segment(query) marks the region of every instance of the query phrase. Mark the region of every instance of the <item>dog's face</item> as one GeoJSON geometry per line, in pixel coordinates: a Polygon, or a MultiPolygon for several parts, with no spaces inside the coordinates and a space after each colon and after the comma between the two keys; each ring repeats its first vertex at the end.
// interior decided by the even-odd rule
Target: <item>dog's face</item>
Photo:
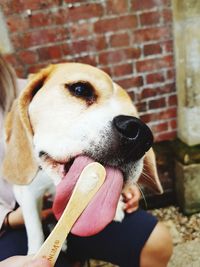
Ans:
{"type": "Polygon", "coordinates": [[[114,83],[108,75],[96,68],[82,64],[73,63],[59,65],[51,72],[40,89],[35,93],[29,106],[28,111],[33,132],[33,139],[34,151],[39,163],[53,178],[56,183],[59,183],[61,178],[69,168],[75,158],[81,155],[86,155],[103,164],[119,168],[123,171],[125,179],[130,179],[137,180],[141,173],[143,165],[143,157],[145,153],[150,147],[152,143],[152,135],[149,129],[137,119],[137,112],[126,93],[119,86],[114,83]],[[134,116],[133,120],[130,116],[134,116]]]}
{"type": "Polygon", "coordinates": [[[151,148],[153,137],[149,128],[137,118],[137,112],[126,92],[111,80],[108,75],[96,68],[87,65],[75,63],[67,63],[48,67],[34,77],[14,104],[12,110],[8,116],[6,125],[7,143],[7,150],[3,165],[5,177],[12,182],[20,184],[31,182],[41,167],[53,180],[57,187],[57,193],[54,203],[57,219],[61,215],[70,197],[74,187],[82,171],[89,163],[97,161],[104,165],[106,172],[106,180],[79,219],[79,223],[73,229],[74,233],[80,235],[90,235],[99,232],[114,218],[117,205],[124,183],[137,181],[143,169],[144,158],[149,169],[154,171],[153,181],[161,191],[161,187],[156,172],[154,159],[151,148]],[[101,212],[101,220],[99,220],[99,212],[101,212]]]}
{"type": "MultiPolygon", "coordinates": [[[[32,79],[26,89],[22,93],[9,116],[7,120],[7,142],[8,144],[7,155],[4,162],[4,172],[7,178],[17,183],[26,183],[33,179],[39,165],[54,179],[55,184],[59,183],[63,176],[65,176],[75,159],[80,156],[86,156],[107,166],[111,166],[121,170],[125,180],[137,181],[143,169],[143,161],[145,154],[151,147],[153,138],[151,132],[147,126],[138,119],[137,112],[129,97],[125,91],[111,80],[111,78],[104,72],[88,65],[75,63],[67,63],[51,66],[43,70],[32,79]],[[20,158],[20,162],[16,163],[18,169],[17,173],[12,172],[17,168],[10,161],[9,147],[11,147],[12,154],[15,153],[15,158],[20,158]],[[14,124],[18,124],[13,127],[19,130],[11,130],[14,124]],[[23,152],[18,150],[23,148],[23,152]]],[[[157,180],[158,187],[160,187],[159,181],[157,180]]]]}

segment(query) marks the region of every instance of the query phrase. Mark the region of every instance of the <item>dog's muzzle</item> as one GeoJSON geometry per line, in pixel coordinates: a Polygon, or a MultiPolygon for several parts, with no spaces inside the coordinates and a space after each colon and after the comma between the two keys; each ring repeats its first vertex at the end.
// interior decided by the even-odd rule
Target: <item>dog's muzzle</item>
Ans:
{"type": "Polygon", "coordinates": [[[145,153],[146,152],[151,148],[153,141],[153,136],[151,131],[148,126],[139,119],[135,117],[122,115],[120,115],[113,118],[113,127],[115,132],[115,136],[118,140],[118,150],[120,151],[121,157],[122,158],[124,159],[124,163],[127,163],[131,161],[136,161],[143,157],[145,153]]]}

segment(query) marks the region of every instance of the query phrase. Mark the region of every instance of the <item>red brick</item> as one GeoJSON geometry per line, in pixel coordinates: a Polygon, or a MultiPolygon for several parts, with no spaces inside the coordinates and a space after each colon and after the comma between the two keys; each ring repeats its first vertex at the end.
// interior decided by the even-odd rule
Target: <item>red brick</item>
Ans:
{"type": "Polygon", "coordinates": [[[124,34],[115,34],[110,36],[110,46],[113,47],[119,47],[128,46],[129,44],[129,35],[126,33],[122,33],[124,34]]]}
{"type": "Polygon", "coordinates": [[[138,77],[131,78],[121,79],[117,81],[118,84],[125,89],[133,88],[135,87],[139,87],[143,85],[143,80],[142,76],[138,76],[138,77]]]}
{"type": "Polygon", "coordinates": [[[160,95],[161,97],[161,95],[165,95],[171,93],[175,91],[175,84],[173,83],[169,83],[162,85],[162,86],[150,88],[144,88],[141,93],[140,95],[140,99],[143,99],[153,97],[160,95]]]}
{"type": "Polygon", "coordinates": [[[149,88],[145,88],[141,91],[140,98],[141,99],[151,98],[159,95],[162,96],[160,95],[165,95],[171,93],[175,91],[175,84],[173,83],[169,83],[158,87],[149,88]]]}
{"type": "Polygon", "coordinates": [[[59,8],[59,9],[53,12],[53,11],[51,12],[52,16],[51,14],[52,23],[56,25],[63,25],[67,23],[68,21],[68,14],[69,10],[66,8],[59,8]]]}
{"type": "Polygon", "coordinates": [[[85,3],[85,0],[65,0],[65,3],[69,4],[78,3],[85,3]]]}
{"type": "Polygon", "coordinates": [[[124,13],[128,11],[128,1],[124,0],[125,1],[119,0],[107,0],[106,3],[106,13],[109,14],[117,14],[122,15],[120,14],[124,13]]]}
{"type": "Polygon", "coordinates": [[[174,49],[173,45],[173,41],[171,40],[165,42],[163,42],[162,45],[163,48],[166,53],[172,53],[174,49]]]}
{"type": "Polygon", "coordinates": [[[139,10],[152,9],[150,8],[158,7],[162,5],[164,5],[169,1],[163,0],[133,0],[132,3],[132,7],[134,11],[139,10]]]}
{"type": "Polygon", "coordinates": [[[172,18],[172,10],[170,9],[165,9],[162,11],[163,15],[163,21],[165,24],[168,23],[172,23],[173,19],[172,18]]]}
{"type": "Polygon", "coordinates": [[[15,70],[17,77],[22,78],[27,78],[27,74],[24,68],[25,67],[23,67],[19,65],[20,66],[15,67],[15,70]]]}
{"type": "Polygon", "coordinates": [[[3,12],[5,16],[12,14],[13,14],[12,10],[10,8],[11,2],[10,4],[11,0],[10,1],[6,0],[1,0],[1,4],[0,5],[3,12]]]}
{"type": "Polygon", "coordinates": [[[172,8],[171,7],[171,0],[162,0],[163,4],[163,6],[168,7],[172,8]]]}
{"type": "Polygon", "coordinates": [[[148,111],[148,113],[140,115],[140,118],[143,122],[148,123],[154,121],[158,120],[157,119],[156,113],[150,113],[150,111],[148,111]]]}
{"type": "MultiPolygon", "coordinates": [[[[22,2],[24,1],[14,0],[9,0],[11,1],[7,1],[7,3],[1,3],[5,14],[7,15],[14,14],[21,14],[19,13],[25,10],[25,4],[27,4],[22,2]]],[[[24,2],[26,2],[25,0],[24,2]]]]}
{"type": "Polygon", "coordinates": [[[12,0],[1,0],[1,4],[3,8],[6,3],[7,5],[9,1],[10,1],[12,0]]]}
{"type": "Polygon", "coordinates": [[[39,45],[42,45],[53,42],[64,41],[67,37],[67,32],[65,28],[61,27],[59,28],[51,28],[34,31],[28,32],[25,33],[22,38],[22,43],[20,44],[24,46],[24,48],[26,48],[31,47],[39,45]]]}
{"type": "Polygon", "coordinates": [[[87,40],[83,39],[85,40],[75,41],[72,43],[72,51],[74,54],[78,54],[84,52],[90,52],[95,50],[94,47],[92,40],[87,40]]]}
{"type": "Polygon", "coordinates": [[[103,67],[100,69],[102,70],[108,74],[110,76],[112,76],[112,72],[111,67],[107,66],[103,67]]]}
{"type": "Polygon", "coordinates": [[[72,27],[69,27],[70,34],[72,39],[77,39],[77,38],[89,36],[91,33],[91,23],[87,23],[79,24],[75,23],[70,26],[72,27]]]}
{"type": "Polygon", "coordinates": [[[125,61],[129,59],[136,59],[140,57],[141,52],[139,48],[128,48],[126,49],[121,49],[113,51],[108,51],[104,52],[99,55],[99,60],[100,64],[104,65],[107,64],[119,63],[125,61]]]}
{"type": "Polygon", "coordinates": [[[150,44],[148,45],[144,45],[144,55],[147,56],[156,54],[160,54],[162,53],[162,49],[160,44],[150,44]]]}
{"type": "Polygon", "coordinates": [[[149,103],[149,108],[151,109],[155,109],[162,108],[166,107],[166,100],[163,96],[163,98],[156,99],[154,100],[150,100],[149,103]]]}
{"type": "Polygon", "coordinates": [[[58,46],[54,45],[56,46],[52,46],[40,48],[38,50],[39,56],[42,61],[56,59],[58,59],[62,57],[61,46],[57,45],[58,46]]]}
{"type": "Polygon", "coordinates": [[[95,66],[97,65],[96,59],[95,55],[90,55],[86,56],[81,56],[77,57],[70,61],[76,62],[83,63],[95,66]]]}
{"type": "Polygon", "coordinates": [[[177,95],[172,95],[168,97],[168,102],[169,106],[177,106],[177,95]]]}
{"type": "Polygon", "coordinates": [[[61,45],[62,49],[62,53],[65,55],[73,55],[71,44],[67,43],[65,43],[61,45]]]}
{"type": "Polygon", "coordinates": [[[87,39],[79,40],[72,42],[71,49],[72,53],[77,54],[84,52],[88,52],[88,53],[93,51],[100,51],[106,49],[107,46],[106,41],[104,36],[99,36],[94,39],[95,40],[87,39]]]}
{"type": "Polygon", "coordinates": [[[144,99],[156,96],[158,94],[158,90],[157,92],[156,88],[146,88],[142,90],[141,94],[140,99],[144,99]]]}
{"type": "Polygon", "coordinates": [[[173,107],[169,108],[163,111],[158,114],[159,115],[159,119],[163,120],[165,119],[176,118],[177,114],[177,109],[176,107],[173,107]]]}
{"type": "Polygon", "coordinates": [[[177,111],[176,107],[171,107],[173,108],[169,108],[165,109],[162,111],[141,115],[141,119],[146,123],[148,123],[152,121],[165,120],[169,119],[176,118],[177,112],[177,111]]]}
{"type": "Polygon", "coordinates": [[[114,31],[125,29],[132,29],[136,27],[137,25],[137,20],[135,15],[127,15],[125,16],[121,16],[116,18],[106,19],[102,19],[98,21],[94,24],[94,31],[97,33],[103,33],[112,31],[116,32],[114,31]]]}
{"type": "Polygon", "coordinates": [[[170,131],[168,132],[162,133],[155,135],[155,142],[159,142],[168,140],[172,140],[176,138],[177,136],[177,132],[175,131],[170,131]]]}
{"type": "Polygon", "coordinates": [[[140,99],[143,99],[152,97],[160,95],[168,94],[172,92],[174,92],[174,83],[168,83],[170,84],[165,84],[161,86],[157,87],[149,88],[144,88],[141,93],[140,95],[140,99]]]}
{"type": "Polygon", "coordinates": [[[5,14],[11,38],[15,53],[9,56],[12,64],[16,69],[20,77],[25,77],[29,71],[33,72],[45,66],[51,62],[70,61],[86,63],[97,66],[102,66],[104,70],[116,79],[128,92],[146,121],[153,122],[152,127],[155,131],[157,140],[166,140],[176,135],[176,109],[177,105],[173,53],[172,18],[171,0],[165,0],[109,0],[105,1],[73,0],[1,0],[1,6],[5,14]],[[27,16],[27,8],[32,10],[31,16],[27,16]],[[136,78],[133,72],[133,66],[136,67],[136,78]],[[37,59],[39,49],[41,57],[37,59]],[[159,112],[155,112],[159,106],[159,112]],[[164,107],[164,103],[169,106],[164,107]]]}
{"type": "Polygon", "coordinates": [[[52,20],[52,14],[51,12],[45,13],[47,12],[43,13],[41,12],[39,13],[33,14],[29,17],[28,17],[27,21],[29,25],[29,26],[31,29],[40,27],[44,27],[47,26],[52,25],[53,21],[52,20]]]}
{"type": "Polygon", "coordinates": [[[155,114],[153,113],[148,112],[147,114],[141,115],[140,114],[140,118],[143,122],[148,123],[152,121],[156,121],[158,119],[155,118],[155,114]]]}
{"type": "Polygon", "coordinates": [[[41,69],[47,66],[49,63],[47,63],[43,62],[45,63],[40,63],[35,65],[31,65],[27,68],[28,74],[33,73],[37,73],[41,69]]]}
{"type": "Polygon", "coordinates": [[[139,113],[140,112],[146,112],[147,110],[147,102],[138,102],[137,104],[136,102],[136,107],[139,113]]]}
{"type": "Polygon", "coordinates": [[[24,64],[34,64],[38,62],[38,56],[36,52],[37,51],[23,50],[19,52],[18,51],[18,56],[20,59],[20,61],[24,64]]]}
{"type": "Polygon", "coordinates": [[[135,92],[133,91],[129,91],[127,92],[130,97],[134,102],[135,99],[135,92]]]}
{"type": "Polygon", "coordinates": [[[11,42],[13,46],[15,48],[15,52],[16,51],[23,48],[24,46],[23,41],[21,35],[17,34],[13,35],[10,35],[11,42]]]}
{"type": "Polygon", "coordinates": [[[171,29],[168,27],[162,26],[164,27],[149,28],[145,29],[141,29],[134,31],[133,36],[133,43],[139,43],[153,41],[158,41],[165,40],[172,37],[171,29]]]}
{"type": "Polygon", "coordinates": [[[5,54],[4,56],[5,60],[9,62],[10,65],[11,63],[11,66],[15,67],[19,66],[19,61],[16,55],[16,53],[12,53],[14,54],[5,54]]]}
{"type": "Polygon", "coordinates": [[[157,12],[150,12],[142,13],[140,16],[140,22],[142,26],[148,25],[146,26],[151,25],[158,24],[160,21],[161,15],[160,13],[156,11],[157,12]]]}
{"type": "Polygon", "coordinates": [[[176,91],[176,87],[175,82],[171,82],[173,83],[167,83],[163,86],[159,88],[159,92],[161,93],[162,91],[163,95],[165,93],[166,94],[171,93],[176,91]]]}
{"type": "Polygon", "coordinates": [[[164,82],[165,78],[163,73],[150,73],[152,74],[148,74],[146,77],[147,84],[158,83],[164,82]]]}
{"type": "Polygon", "coordinates": [[[175,80],[175,74],[176,76],[175,71],[174,69],[171,69],[167,71],[167,79],[171,79],[170,80],[172,79],[175,80]]]}
{"type": "Polygon", "coordinates": [[[168,123],[167,122],[164,122],[154,125],[151,127],[152,131],[157,133],[158,132],[166,132],[168,129],[168,123]]]}
{"type": "Polygon", "coordinates": [[[91,3],[89,4],[77,6],[74,6],[68,10],[68,19],[69,21],[73,21],[77,22],[78,20],[85,19],[89,19],[97,17],[101,17],[103,14],[103,8],[101,4],[95,3],[91,3]]]}
{"type": "Polygon", "coordinates": [[[116,76],[121,76],[131,74],[133,71],[133,65],[131,63],[127,63],[125,64],[114,66],[113,67],[113,75],[116,76]]]}
{"type": "Polygon", "coordinates": [[[170,128],[174,130],[175,129],[177,129],[177,120],[175,119],[169,121],[170,128]]]}
{"type": "Polygon", "coordinates": [[[4,5],[3,3],[3,8],[6,14],[19,14],[29,9],[33,11],[36,10],[42,10],[42,9],[46,10],[46,9],[57,5],[59,1],[60,0],[51,1],[53,0],[12,0],[10,1],[5,1],[4,5]]]}
{"type": "Polygon", "coordinates": [[[29,29],[29,25],[27,19],[27,18],[22,17],[18,15],[14,15],[12,16],[8,16],[6,19],[8,27],[11,33],[12,32],[18,32],[18,31],[22,32],[28,29],[29,29]]]}
{"type": "Polygon", "coordinates": [[[107,49],[107,44],[105,36],[98,36],[95,38],[96,39],[89,41],[93,43],[96,51],[99,52],[99,51],[107,49]]]}
{"type": "Polygon", "coordinates": [[[151,71],[159,69],[168,68],[173,67],[173,58],[170,54],[169,56],[167,56],[160,58],[147,59],[136,62],[136,67],[138,72],[144,72],[151,71]]]}

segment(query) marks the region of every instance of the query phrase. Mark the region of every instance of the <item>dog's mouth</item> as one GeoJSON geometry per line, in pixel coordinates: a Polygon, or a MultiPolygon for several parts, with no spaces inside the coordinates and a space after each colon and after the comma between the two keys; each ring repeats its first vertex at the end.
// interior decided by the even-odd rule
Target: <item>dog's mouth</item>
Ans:
{"type": "MultiPolygon", "coordinates": [[[[120,197],[123,185],[123,174],[119,169],[108,166],[104,166],[106,170],[106,178],[104,183],[91,201],[87,207],[80,216],[76,223],[74,225],[71,232],[76,235],[83,236],[90,236],[95,234],[99,232],[103,229],[114,219],[118,202],[120,197]]],[[[86,166],[95,161],[89,157],[84,155],[80,155],[71,160],[66,163],[58,162],[53,162],[53,160],[49,158],[48,160],[54,165],[58,165],[58,171],[62,177],[62,178],[56,189],[56,194],[53,205],[53,210],[56,217],[58,220],[60,218],[70,198],[74,188],[78,180],[81,173],[86,166]]]]}

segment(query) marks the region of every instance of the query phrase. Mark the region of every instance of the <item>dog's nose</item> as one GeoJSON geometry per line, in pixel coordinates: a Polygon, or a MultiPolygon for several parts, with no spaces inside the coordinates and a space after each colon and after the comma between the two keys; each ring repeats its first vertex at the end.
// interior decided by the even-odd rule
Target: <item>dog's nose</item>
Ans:
{"type": "Polygon", "coordinates": [[[113,122],[114,127],[117,131],[117,136],[118,134],[121,145],[120,143],[120,149],[122,149],[124,153],[123,152],[124,156],[126,154],[128,158],[130,156],[129,160],[136,160],[140,158],[149,150],[152,145],[153,141],[153,136],[151,131],[148,126],[139,119],[135,117],[122,115],[121,115],[114,117],[113,122]]]}

